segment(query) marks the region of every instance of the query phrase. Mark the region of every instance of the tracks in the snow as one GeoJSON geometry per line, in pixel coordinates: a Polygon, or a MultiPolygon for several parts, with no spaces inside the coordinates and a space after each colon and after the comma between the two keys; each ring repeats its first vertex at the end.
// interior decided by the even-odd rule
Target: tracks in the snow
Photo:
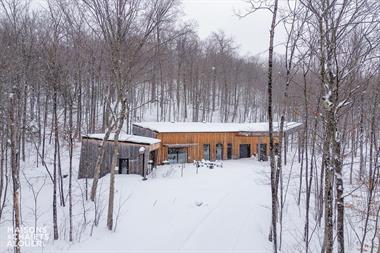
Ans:
{"type": "Polygon", "coordinates": [[[209,212],[205,215],[204,216],[194,227],[187,236],[185,240],[183,241],[179,250],[180,251],[182,251],[185,245],[190,239],[198,229],[207,219],[220,205],[232,192],[228,192],[230,193],[226,193],[217,203],[209,212]]]}

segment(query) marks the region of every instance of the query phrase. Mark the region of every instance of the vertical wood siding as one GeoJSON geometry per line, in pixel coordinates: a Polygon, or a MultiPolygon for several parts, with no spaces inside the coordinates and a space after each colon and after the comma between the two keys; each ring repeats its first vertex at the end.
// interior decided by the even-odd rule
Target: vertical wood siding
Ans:
{"type": "Polygon", "coordinates": [[[185,148],[188,150],[188,162],[192,162],[194,160],[199,160],[204,159],[203,154],[203,144],[210,144],[210,152],[211,160],[216,160],[216,144],[223,144],[223,160],[227,159],[227,146],[230,142],[232,145],[232,159],[236,159],[240,158],[240,144],[250,144],[250,149],[251,155],[257,154],[257,144],[267,144],[267,152],[269,155],[269,137],[264,135],[262,136],[242,136],[235,132],[226,132],[218,133],[212,132],[214,133],[157,133],[156,139],[157,138],[161,140],[161,147],[158,151],[158,162],[160,165],[163,161],[167,160],[168,148],[165,144],[197,144],[197,145],[185,148]]]}
{"type": "MultiPolygon", "coordinates": [[[[98,148],[102,141],[93,139],[83,138],[82,143],[80,161],[79,169],[78,178],[92,178],[94,174],[95,165],[100,150],[98,148]]],[[[143,170],[142,155],[139,154],[139,149],[142,145],[146,148],[145,155],[145,168],[147,169],[148,162],[150,149],[149,145],[145,145],[126,143],[120,142],[120,146],[119,158],[129,159],[129,173],[143,175],[143,170]]],[[[106,152],[101,167],[100,177],[102,177],[109,173],[112,161],[113,149],[114,148],[113,141],[107,141],[105,144],[105,148],[106,152]]]]}

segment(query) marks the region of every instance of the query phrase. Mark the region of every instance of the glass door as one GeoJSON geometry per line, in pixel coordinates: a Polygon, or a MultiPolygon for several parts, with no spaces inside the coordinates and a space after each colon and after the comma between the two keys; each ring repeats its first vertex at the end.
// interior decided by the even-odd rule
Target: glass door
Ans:
{"type": "Polygon", "coordinates": [[[203,156],[204,160],[208,161],[211,160],[210,155],[210,144],[204,144],[203,147],[203,154],[204,154],[203,156]]]}
{"type": "Polygon", "coordinates": [[[251,153],[250,150],[250,144],[240,144],[240,158],[249,158],[251,153]]]}
{"type": "Polygon", "coordinates": [[[183,163],[187,163],[187,150],[184,148],[168,148],[168,160],[170,164],[183,163]]]}
{"type": "Polygon", "coordinates": [[[232,145],[233,144],[229,143],[227,145],[227,159],[232,159],[232,145]]]}
{"type": "Polygon", "coordinates": [[[223,144],[219,144],[221,143],[217,144],[216,145],[216,160],[223,160],[223,144]]]}

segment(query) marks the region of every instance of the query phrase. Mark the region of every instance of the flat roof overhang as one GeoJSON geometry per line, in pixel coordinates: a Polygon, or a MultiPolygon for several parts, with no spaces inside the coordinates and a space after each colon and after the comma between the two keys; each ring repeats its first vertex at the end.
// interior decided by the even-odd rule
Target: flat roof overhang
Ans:
{"type": "Polygon", "coordinates": [[[185,148],[189,147],[196,146],[199,144],[197,143],[189,143],[185,144],[165,144],[163,145],[169,148],[185,148]]]}
{"type": "MultiPolygon", "coordinates": [[[[247,136],[245,137],[254,136],[268,136],[269,134],[269,132],[267,131],[240,131],[236,134],[239,136],[247,136]]],[[[284,130],[284,134],[291,134],[297,132],[302,129],[302,125],[295,127],[291,129],[284,130]]],[[[279,131],[276,130],[272,132],[274,136],[278,136],[279,135],[279,131]]]]}
{"type": "Polygon", "coordinates": [[[153,151],[159,149],[161,144],[162,143],[157,143],[153,144],[150,144],[149,147],[149,151],[153,151]]]}
{"type": "MultiPolygon", "coordinates": [[[[161,145],[161,142],[153,143],[145,143],[136,141],[132,141],[122,140],[124,139],[117,141],[122,145],[136,146],[140,147],[143,146],[148,149],[146,150],[153,151],[159,149],[161,145]]],[[[91,141],[99,143],[104,140],[101,138],[95,138],[84,135],[82,136],[82,140],[91,141]]],[[[109,139],[105,142],[109,143],[113,143],[115,141],[111,139],[109,139]]]]}
{"type": "Polygon", "coordinates": [[[264,136],[268,135],[264,132],[238,132],[237,136],[238,135],[239,136],[243,136],[247,137],[252,136],[264,136]]]}

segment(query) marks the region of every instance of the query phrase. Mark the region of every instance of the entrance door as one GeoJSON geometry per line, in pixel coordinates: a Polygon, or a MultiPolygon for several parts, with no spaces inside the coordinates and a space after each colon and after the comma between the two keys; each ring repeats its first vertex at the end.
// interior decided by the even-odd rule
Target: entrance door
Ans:
{"type": "Polygon", "coordinates": [[[148,164],[150,165],[151,169],[155,168],[156,164],[156,149],[155,151],[151,151],[149,155],[149,160],[148,164]]]}
{"type": "Polygon", "coordinates": [[[168,148],[168,159],[169,163],[173,164],[180,163],[187,163],[187,152],[186,148],[168,148]]]}
{"type": "Polygon", "coordinates": [[[232,145],[233,144],[229,143],[227,145],[227,159],[232,159],[232,145]]]}
{"type": "Polygon", "coordinates": [[[216,160],[223,160],[223,144],[219,144],[221,143],[217,144],[216,145],[216,160]]]}
{"type": "Polygon", "coordinates": [[[250,148],[250,144],[240,144],[240,158],[249,158],[251,153],[250,148]]]}
{"type": "Polygon", "coordinates": [[[119,159],[119,174],[129,174],[129,159],[119,159]]]}
{"type": "Polygon", "coordinates": [[[267,161],[267,144],[257,144],[258,155],[259,161],[267,161]]]}

